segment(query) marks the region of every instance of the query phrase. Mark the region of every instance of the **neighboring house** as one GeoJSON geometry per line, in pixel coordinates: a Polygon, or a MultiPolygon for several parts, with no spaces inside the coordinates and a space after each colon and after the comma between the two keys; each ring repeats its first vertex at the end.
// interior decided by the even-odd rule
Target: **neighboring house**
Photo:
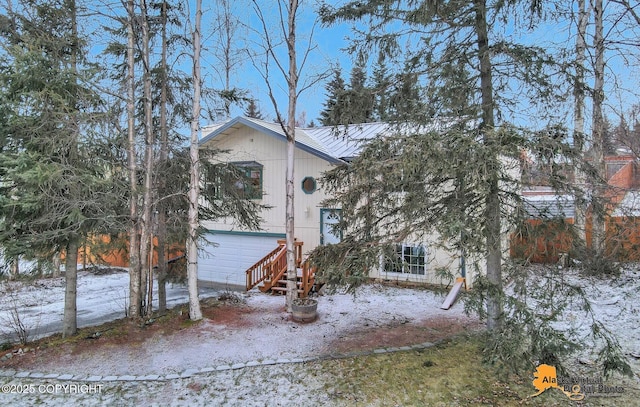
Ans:
{"type": "MultiPolygon", "coordinates": [[[[569,225],[574,223],[575,209],[573,195],[557,195],[550,186],[535,186],[523,191],[522,194],[526,212],[529,218],[527,225],[519,234],[511,237],[511,256],[518,258],[526,258],[533,262],[548,263],[557,261],[561,253],[570,252],[573,244],[569,225]]],[[[640,176],[637,159],[631,154],[605,157],[607,180],[609,188],[606,194],[606,209],[607,215],[605,223],[606,243],[606,253],[619,260],[640,260],[640,176]]],[[[587,241],[591,239],[591,223],[588,218],[586,227],[587,241]]]]}
{"type": "MultiPolygon", "coordinates": [[[[251,180],[250,185],[239,185],[249,197],[272,208],[262,213],[263,221],[260,231],[239,230],[231,221],[202,222],[207,233],[199,251],[199,279],[202,284],[214,284],[234,287],[245,286],[246,270],[278,246],[278,240],[285,238],[285,198],[286,138],[279,124],[243,117],[238,117],[224,123],[204,128],[200,148],[204,149],[212,147],[230,151],[221,157],[224,161],[234,163],[245,170],[251,180]]],[[[363,142],[385,132],[389,126],[382,123],[368,123],[348,126],[296,129],[295,176],[295,238],[303,244],[303,253],[307,253],[319,245],[339,242],[341,237],[332,232],[331,225],[339,219],[340,208],[323,208],[321,203],[327,196],[318,183],[324,172],[346,163],[356,156],[363,142]]],[[[381,261],[380,269],[371,272],[371,277],[380,279],[430,283],[441,283],[436,271],[447,267],[455,277],[460,270],[458,253],[446,253],[427,242],[416,242],[408,241],[399,243],[396,248],[397,256],[403,260],[404,266],[381,261]]]]}

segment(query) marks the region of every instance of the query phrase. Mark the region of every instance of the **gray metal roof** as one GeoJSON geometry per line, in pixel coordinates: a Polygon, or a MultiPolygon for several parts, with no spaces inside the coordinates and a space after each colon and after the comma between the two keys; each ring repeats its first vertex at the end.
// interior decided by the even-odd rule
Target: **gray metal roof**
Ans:
{"type": "Polygon", "coordinates": [[[348,159],[357,156],[365,142],[382,134],[389,130],[389,124],[385,123],[364,123],[359,124],[317,127],[304,129],[304,132],[324,146],[335,158],[348,159]]]}
{"type": "Polygon", "coordinates": [[[572,196],[568,195],[548,195],[531,195],[523,197],[524,205],[524,209],[530,218],[539,219],[545,218],[548,219],[555,219],[574,218],[575,214],[574,199],[572,196]]]}
{"type": "Polygon", "coordinates": [[[631,191],[626,191],[625,195],[612,214],[613,217],[636,216],[640,216],[640,191],[630,190],[631,191]]]}
{"type": "MultiPolygon", "coordinates": [[[[438,119],[429,124],[423,125],[398,126],[393,124],[377,122],[369,123],[296,129],[296,144],[302,149],[333,163],[348,161],[357,156],[367,141],[385,134],[393,132],[407,132],[440,130],[456,122],[438,119]]],[[[286,140],[286,136],[280,124],[246,117],[236,117],[225,122],[203,127],[202,131],[205,135],[200,141],[200,146],[214,138],[224,134],[229,134],[244,125],[272,136],[286,140]]]]}

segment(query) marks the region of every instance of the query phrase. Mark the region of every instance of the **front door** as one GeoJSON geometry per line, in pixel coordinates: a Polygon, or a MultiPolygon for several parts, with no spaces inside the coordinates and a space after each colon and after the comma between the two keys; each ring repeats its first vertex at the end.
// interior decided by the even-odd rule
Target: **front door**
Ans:
{"type": "Polygon", "coordinates": [[[320,211],[320,217],[321,221],[320,230],[320,244],[333,244],[341,242],[341,233],[333,230],[333,226],[340,220],[340,209],[335,209],[322,208],[320,211]]]}

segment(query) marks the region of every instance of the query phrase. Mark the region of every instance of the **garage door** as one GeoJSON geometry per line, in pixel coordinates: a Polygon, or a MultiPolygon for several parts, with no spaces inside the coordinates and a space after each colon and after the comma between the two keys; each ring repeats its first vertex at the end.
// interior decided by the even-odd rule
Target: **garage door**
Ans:
{"type": "Polygon", "coordinates": [[[199,251],[198,268],[198,279],[204,282],[233,286],[245,286],[246,282],[245,271],[263,257],[277,247],[277,240],[284,239],[285,234],[263,233],[248,233],[218,232],[212,231],[205,236],[208,242],[203,242],[199,251]]]}

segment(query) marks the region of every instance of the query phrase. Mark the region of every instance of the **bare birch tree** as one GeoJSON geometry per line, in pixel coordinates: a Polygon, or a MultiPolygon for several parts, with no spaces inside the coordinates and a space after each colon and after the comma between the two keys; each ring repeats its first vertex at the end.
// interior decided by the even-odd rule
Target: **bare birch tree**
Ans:
{"type": "Polygon", "coordinates": [[[152,282],[152,238],[152,223],[153,193],[154,142],[153,106],[150,53],[150,33],[148,12],[146,0],[141,0],[140,5],[141,14],[142,48],[141,53],[143,68],[143,99],[145,146],[144,161],[144,173],[140,239],[141,287],[144,308],[143,312],[146,317],[151,314],[151,297],[146,293],[151,293],[152,282]]]}
{"type": "Polygon", "coordinates": [[[137,180],[138,174],[137,163],[135,121],[135,97],[136,93],[135,78],[135,48],[136,38],[135,23],[136,17],[134,0],[128,0],[126,4],[127,10],[127,132],[128,139],[127,148],[128,171],[130,192],[129,211],[129,266],[130,282],[129,305],[129,318],[137,318],[141,313],[141,283],[140,250],[138,213],[138,189],[137,180]]]}
{"type": "MultiPolygon", "coordinates": [[[[594,199],[602,199],[603,187],[602,183],[606,182],[606,173],[604,157],[604,150],[605,122],[603,114],[604,88],[604,77],[605,63],[604,59],[605,47],[603,29],[603,0],[594,0],[594,51],[595,55],[594,76],[592,126],[592,154],[593,164],[598,176],[597,179],[593,180],[595,185],[591,192],[594,199]]],[[[602,211],[593,211],[592,220],[592,241],[591,246],[597,256],[604,253],[605,235],[605,225],[602,211]]]]}
{"type": "MultiPolygon", "coordinates": [[[[167,62],[168,42],[167,32],[168,6],[167,0],[163,0],[160,6],[161,11],[161,41],[162,43],[160,67],[160,117],[159,121],[160,139],[159,162],[158,167],[165,168],[168,158],[169,149],[167,108],[168,100],[168,66],[167,62]]],[[[157,247],[158,261],[157,267],[158,293],[158,310],[163,313],[166,309],[166,280],[168,269],[166,256],[167,250],[167,229],[166,224],[167,220],[166,207],[163,200],[159,200],[157,207],[157,239],[158,243],[157,247]]],[[[159,177],[159,188],[162,192],[166,184],[164,175],[159,177]]]]}
{"type": "Polygon", "coordinates": [[[288,92],[288,119],[286,135],[287,139],[286,193],[286,223],[285,227],[286,235],[287,265],[287,287],[286,302],[288,311],[291,312],[293,301],[298,297],[297,286],[297,276],[296,257],[294,243],[295,238],[294,215],[294,176],[295,142],[297,92],[298,76],[296,58],[296,15],[298,8],[298,0],[290,0],[288,10],[288,22],[287,39],[286,39],[289,61],[289,69],[287,78],[288,92]]]}
{"type": "MultiPolygon", "coordinates": [[[[286,303],[287,309],[290,313],[293,302],[297,297],[297,275],[296,258],[294,245],[295,235],[294,208],[294,179],[296,115],[298,95],[324,76],[321,75],[299,87],[300,73],[304,67],[304,62],[313,48],[309,45],[304,52],[301,56],[302,63],[298,66],[297,41],[296,27],[300,3],[296,0],[278,1],[279,20],[277,24],[281,36],[277,39],[268,29],[269,25],[261,7],[256,0],[253,0],[254,6],[261,24],[266,61],[261,66],[260,72],[268,89],[269,96],[276,112],[276,119],[281,126],[287,140],[287,161],[285,179],[286,188],[285,219],[285,225],[287,260],[287,286],[286,303]],[[269,69],[272,61],[286,82],[288,95],[287,119],[283,117],[274,92],[273,81],[269,69]],[[287,65],[281,62],[276,51],[277,45],[283,41],[286,45],[287,65]]],[[[309,44],[313,35],[313,27],[309,39],[309,44]]]]}
{"type": "Polygon", "coordinates": [[[188,220],[189,227],[187,239],[187,273],[189,297],[189,315],[191,320],[201,320],[202,316],[198,294],[198,285],[197,281],[198,265],[197,241],[199,222],[198,214],[200,181],[198,136],[200,128],[199,124],[201,108],[200,104],[201,92],[201,67],[200,63],[201,41],[202,0],[196,0],[195,23],[192,33],[193,39],[193,99],[190,144],[190,174],[188,220]]]}
{"type": "MultiPolygon", "coordinates": [[[[575,50],[576,54],[575,65],[574,99],[574,146],[579,155],[583,156],[585,147],[584,122],[585,88],[585,65],[586,33],[589,14],[585,4],[586,0],[578,0],[578,15],[576,41],[575,50]]],[[[586,242],[586,218],[584,196],[586,181],[586,176],[580,167],[576,165],[575,178],[575,182],[580,196],[575,196],[574,202],[575,212],[574,224],[582,245],[586,242]]]]}
{"type": "Polygon", "coordinates": [[[231,118],[231,107],[234,102],[243,99],[246,92],[239,90],[232,85],[232,73],[239,68],[242,61],[241,55],[245,54],[245,50],[238,46],[240,38],[238,34],[238,29],[242,28],[243,24],[238,16],[234,15],[232,8],[232,3],[239,4],[230,0],[217,0],[217,14],[215,30],[216,39],[214,49],[214,56],[219,62],[219,67],[214,67],[219,76],[224,88],[218,92],[222,99],[224,106],[224,113],[226,118],[231,118]]]}

